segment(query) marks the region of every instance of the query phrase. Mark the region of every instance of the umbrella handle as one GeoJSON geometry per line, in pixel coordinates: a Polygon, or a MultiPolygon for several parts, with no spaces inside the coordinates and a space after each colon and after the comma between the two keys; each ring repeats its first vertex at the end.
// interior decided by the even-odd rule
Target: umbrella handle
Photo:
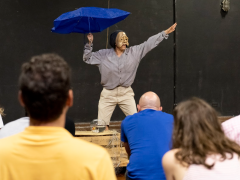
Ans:
{"type": "Polygon", "coordinates": [[[91,17],[88,17],[89,29],[89,34],[91,32],[90,29],[90,22],[89,18],[91,17]]]}

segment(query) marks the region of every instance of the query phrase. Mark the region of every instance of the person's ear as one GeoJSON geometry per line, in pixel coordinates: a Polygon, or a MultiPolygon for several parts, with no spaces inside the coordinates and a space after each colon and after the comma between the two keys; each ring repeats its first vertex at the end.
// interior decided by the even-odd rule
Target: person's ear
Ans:
{"type": "Polygon", "coordinates": [[[137,104],[137,107],[139,113],[141,110],[141,108],[139,104],[137,104]]]}
{"type": "Polygon", "coordinates": [[[159,108],[159,109],[161,112],[163,108],[162,107],[161,105],[159,108]]]}
{"type": "Polygon", "coordinates": [[[18,98],[19,102],[22,107],[26,107],[25,106],[22,95],[22,91],[20,89],[18,93],[18,98]]]}
{"type": "Polygon", "coordinates": [[[68,92],[68,97],[66,103],[67,106],[69,107],[73,106],[73,92],[71,88],[68,92]]]}

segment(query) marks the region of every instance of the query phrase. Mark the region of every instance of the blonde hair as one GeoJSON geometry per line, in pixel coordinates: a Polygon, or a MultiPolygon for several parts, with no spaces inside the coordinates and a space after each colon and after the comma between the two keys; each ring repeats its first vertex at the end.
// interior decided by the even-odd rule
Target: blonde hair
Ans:
{"type": "Polygon", "coordinates": [[[4,113],[4,109],[2,108],[0,108],[0,115],[4,116],[5,114],[4,113]]]}

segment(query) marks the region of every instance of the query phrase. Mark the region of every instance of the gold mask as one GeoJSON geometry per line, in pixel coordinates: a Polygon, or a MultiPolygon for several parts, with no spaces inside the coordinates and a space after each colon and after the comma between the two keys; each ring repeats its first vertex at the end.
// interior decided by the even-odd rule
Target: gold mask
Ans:
{"type": "Polygon", "coordinates": [[[116,45],[118,48],[122,47],[122,45],[130,46],[129,45],[128,38],[125,32],[120,32],[117,34],[116,41],[116,45]]]}

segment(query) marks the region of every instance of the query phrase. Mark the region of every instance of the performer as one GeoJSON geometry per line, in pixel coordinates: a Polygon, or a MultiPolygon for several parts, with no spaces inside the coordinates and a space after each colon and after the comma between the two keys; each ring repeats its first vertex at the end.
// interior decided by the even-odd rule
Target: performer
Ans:
{"type": "MultiPolygon", "coordinates": [[[[131,115],[137,112],[136,108],[136,104],[134,98],[134,93],[131,86],[134,81],[136,74],[138,66],[142,58],[150,51],[154,48],[164,39],[168,39],[168,34],[174,31],[177,25],[176,23],[168,29],[151,37],[146,41],[142,44],[130,47],[126,33],[120,30],[113,32],[110,36],[110,45],[113,47],[110,49],[106,49],[100,50],[96,52],[92,52],[93,48],[93,36],[90,32],[87,36],[89,42],[85,45],[84,49],[83,60],[85,63],[98,66],[101,74],[101,83],[103,87],[100,97],[98,108],[98,119],[104,120],[108,126],[113,112],[117,103],[126,116],[131,115]]],[[[106,130],[109,128],[107,126],[106,130]]]]}

